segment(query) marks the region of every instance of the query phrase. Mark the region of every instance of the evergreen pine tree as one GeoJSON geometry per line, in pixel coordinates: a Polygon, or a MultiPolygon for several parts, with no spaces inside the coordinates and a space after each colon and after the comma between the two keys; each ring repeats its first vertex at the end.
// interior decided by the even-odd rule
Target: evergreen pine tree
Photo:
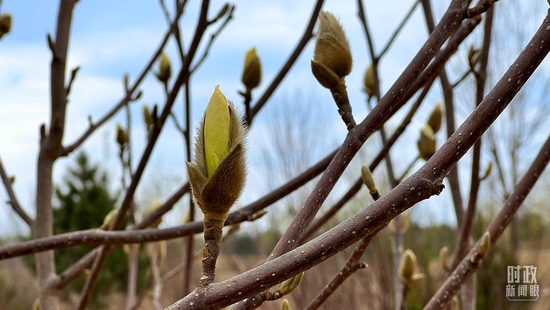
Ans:
{"type": "MultiPolygon", "coordinates": [[[[76,159],[76,166],[69,169],[61,187],[55,188],[54,233],[58,234],[100,227],[105,217],[116,205],[118,194],[112,194],[110,190],[107,173],[101,172],[98,165],[92,166],[86,153],[80,153],[76,159]]],[[[128,273],[128,258],[121,248],[110,254],[99,277],[92,305],[101,307],[101,296],[115,289],[122,290],[126,288],[128,273]]],[[[61,272],[89,252],[95,246],[76,246],[57,250],[55,255],[57,271],[61,272]]],[[[67,289],[79,293],[85,281],[84,275],[71,284],[67,289]]],[[[140,265],[147,266],[146,260],[140,258],[140,265]]],[[[140,278],[144,277],[142,273],[140,278]]]]}

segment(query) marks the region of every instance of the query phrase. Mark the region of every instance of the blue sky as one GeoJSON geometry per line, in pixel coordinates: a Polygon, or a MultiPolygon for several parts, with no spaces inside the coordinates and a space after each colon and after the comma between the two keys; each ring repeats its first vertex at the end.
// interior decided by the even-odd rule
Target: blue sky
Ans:
{"type": "MultiPolygon", "coordinates": [[[[123,96],[122,76],[126,73],[134,79],[158,45],[167,26],[157,1],[131,1],[81,0],[76,6],[70,44],[68,70],[81,66],[70,97],[67,128],[63,143],[69,144],[82,134],[88,125],[87,118],[98,119],[123,96]]],[[[0,41],[0,156],[9,174],[17,177],[14,189],[25,209],[33,215],[36,161],[38,148],[38,127],[49,119],[49,64],[51,56],[46,43],[46,33],[54,33],[58,5],[55,1],[37,0],[30,5],[26,1],[4,0],[0,9],[13,15],[13,31],[0,41]]],[[[250,1],[237,2],[234,18],[215,43],[206,61],[192,79],[192,123],[196,125],[214,88],[218,83],[227,97],[239,106],[242,99],[236,92],[242,89],[240,79],[245,50],[255,46],[263,66],[263,84],[252,94],[257,98],[269,84],[295,46],[305,27],[314,1],[250,1]]],[[[319,114],[321,145],[314,158],[319,158],[344,138],[345,130],[328,91],[319,86],[311,74],[309,62],[312,57],[313,45],[312,40],[259,117],[250,132],[250,180],[241,202],[246,203],[264,194],[267,186],[262,152],[270,146],[263,141],[273,124],[270,120],[279,103],[298,93],[306,99],[294,102],[301,109],[315,109],[319,114]]],[[[156,146],[138,193],[138,200],[149,201],[167,196],[186,178],[182,138],[169,122],[156,146]]],[[[360,91],[363,72],[370,62],[362,29],[356,16],[355,1],[327,0],[324,8],[339,17],[348,36],[354,58],[354,69],[346,81],[356,120],[366,116],[364,94],[360,91]]],[[[418,8],[381,65],[382,90],[387,90],[427,37],[422,13],[418,8]]],[[[365,4],[377,51],[381,49],[413,1],[400,0],[383,2],[367,0],[365,4]]],[[[120,170],[114,138],[114,130],[117,122],[125,123],[124,115],[120,113],[95,134],[82,147],[110,173],[113,186],[117,187],[120,170]]],[[[139,159],[146,140],[140,111],[142,104],[162,103],[164,99],[162,87],[150,74],[142,85],[143,98],[133,105],[132,137],[134,163],[139,159]]],[[[399,140],[403,147],[413,149],[417,133],[440,95],[437,87],[412,123],[409,138],[399,140]]],[[[0,209],[0,235],[26,231],[24,225],[5,204],[0,209]]],[[[181,22],[184,44],[188,45],[193,33],[200,1],[190,1],[181,22]]],[[[58,160],[54,168],[55,181],[59,183],[67,166],[72,163],[74,155],[58,160]]],[[[171,41],[166,50],[176,68],[179,63],[175,46],[171,41]]],[[[429,212],[435,221],[453,221],[441,211],[429,212]]],[[[210,16],[214,16],[223,5],[224,1],[212,1],[210,16]]],[[[394,151],[396,167],[405,167],[409,162],[394,151]]],[[[434,1],[437,18],[445,8],[447,1],[434,1]]],[[[175,211],[168,223],[179,223],[182,211],[175,211]]],[[[541,9],[531,20],[536,28],[544,13],[541,9]]],[[[174,110],[182,122],[182,104],[179,98],[174,110]]],[[[433,203],[437,205],[448,198],[447,191],[433,203]]],[[[7,200],[3,188],[0,192],[0,201],[7,200]]],[[[403,111],[389,123],[395,126],[403,111]]],[[[199,55],[209,37],[208,33],[203,40],[199,55]]],[[[546,1],[540,0],[541,7],[546,7],[546,1]]],[[[170,9],[173,1],[166,1],[170,9]]]]}

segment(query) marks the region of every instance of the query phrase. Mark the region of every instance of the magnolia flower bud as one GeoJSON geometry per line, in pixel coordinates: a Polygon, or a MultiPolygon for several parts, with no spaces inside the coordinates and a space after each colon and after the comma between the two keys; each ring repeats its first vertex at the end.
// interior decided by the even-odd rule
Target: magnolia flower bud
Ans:
{"type": "Polygon", "coordinates": [[[257,87],[261,82],[262,72],[260,59],[257,55],[255,46],[246,52],[244,66],[241,80],[247,89],[247,90],[251,90],[257,87]]]}
{"type": "Polygon", "coordinates": [[[436,150],[436,142],[432,128],[430,125],[426,124],[421,130],[419,139],[417,143],[418,150],[421,158],[425,160],[429,160],[436,150]]]}
{"type": "Polygon", "coordinates": [[[143,104],[142,108],[142,112],[146,128],[148,131],[153,124],[153,118],[151,113],[147,105],[145,104],[143,104]]]}
{"type": "Polygon", "coordinates": [[[117,128],[116,141],[120,146],[121,148],[125,146],[128,142],[128,136],[126,132],[120,124],[117,124],[117,128]]]}
{"type": "Polygon", "coordinates": [[[440,263],[442,267],[445,271],[449,271],[450,267],[449,262],[449,250],[447,246],[445,246],[440,249],[439,256],[440,263]]]}
{"type": "Polygon", "coordinates": [[[159,69],[158,73],[155,73],[156,76],[158,80],[165,84],[167,84],[171,76],[171,66],[170,61],[168,57],[165,53],[162,53],[161,56],[159,64],[159,69]]]}
{"type": "Polygon", "coordinates": [[[281,310],[290,310],[290,306],[289,302],[286,298],[284,299],[283,300],[281,304],[281,310]]]}
{"type": "Polygon", "coordinates": [[[10,14],[3,12],[5,13],[0,14],[0,38],[5,34],[9,33],[11,31],[12,23],[12,18],[10,14]]]}
{"type": "Polygon", "coordinates": [[[289,294],[297,288],[301,282],[304,274],[304,272],[301,272],[293,277],[282,282],[280,286],[279,291],[283,296],[289,294]]]}
{"type": "Polygon", "coordinates": [[[115,221],[118,214],[119,209],[112,209],[105,217],[103,223],[100,228],[102,229],[109,230],[111,229],[114,224],[115,221]]]}
{"type": "Polygon", "coordinates": [[[314,54],[314,58],[312,62],[312,72],[321,85],[327,88],[333,88],[337,86],[343,78],[351,72],[352,64],[352,58],[348,41],[342,27],[334,15],[329,12],[324,11],[319,13],[319,26],[314,54]]]}
{"type": "Polygon", "coordinates": [[[434,134],[438,132],[440,130],[442,123],[442,103],[438,102],[435,107],[430,116],[427,123],[432,129],[434,134]]]}
{"type": "Polygon", "coordinates": [[[364,88],[363,87],[364,92],[368,94],[369,97],[372,97],[374,94],[374,72],[372,64],[370,65],[369,65],[365,72],[363,80],[363,84],[364,88]]]}
{"type": "Polygon", "coordinates": [[[403,253],[399,267],[399,275],[403,284],[408,285],[413,284],[424,277],[423,273],[418,273],[417,270],[418,269],[416,256],[412,250],[408,249],[403,252],[403,253]]]}
{"type": "Polygon", "coordinates": [[[490,237],[490,233],[486,231],[482,238],[479,249],[479,252],[482,257],[485,257],[489,250],[491,245],[490,237]]]}
{"type": "Polygon", "coordinates": [[[481,180],[483,180],[487,178],[491,174],[492,168],[492,162],[489,162],[487,167],[485,171],[483,177],[482,175],[481,180]]]}
{"type": "Polygon", "coordinates": [[[217,85],[208,105],[203,119],[198,127],[198,135],[195,141],[195,152],[193,162],[187,164],[190,183],[195,201],[199,206],[205,215],[205,220],[214,220],[216,226],[222,227],[231,207],[240,195],[244,186],[245,173],[244,144],[245,129],[232,103],[228,101],[217,85]]]}
{"type": "Polygon", "coordinates": [[[361,175],[363,183],[366,185],[369,190],[369,191],[372,195],[373,194],[378,191],[377,190],[373,177],[369,168],[367,165],[363,165],[361,171],[361,175]]]}

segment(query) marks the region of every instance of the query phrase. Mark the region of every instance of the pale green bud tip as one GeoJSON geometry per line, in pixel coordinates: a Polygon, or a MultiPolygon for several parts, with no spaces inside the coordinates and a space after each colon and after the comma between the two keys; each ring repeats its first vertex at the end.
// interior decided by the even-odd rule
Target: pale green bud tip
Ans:
{"type": "Polygon", "coordinates": [[[227,155],[229,151],[230,137],[230,125],[231,121],[230,116],[230,112],[226,97],[221,91],[217,85],[207,107],[204,123],[204,147],[207,172],[207,176],[211,176],[214,172],[220,163],[227,155]]]}
{"type": "Polygon", "coordinates": [[[118,209],[113,209],[105,216],[102,227],[100,228],[107,229],[111,229],[113,225],[118,214],[118,209]]]}
{"type": "Polygon", "coordinates": [[[373,194],[378,191],[377,190],[373,177],[369,168],[367,165],[363,165],[361,169],[361,175],[363,183],[366,185],[369,190],[369,191],[372,195],[373,194]]]}
{"type": "Polygon", "coordinates": [[[10,14],[5,12],[1,14],[0,15],[0,37],[5,34],[9,33],[11,31],[12,23],[12,18],[10,14]]]}
{"type": "Polygon", "coordinates": [[[439,259],[442,266],[446,271],[449,267],[449,253],[448,255],[449,250],[447,246],[444,246],[444,247],[440,249],[439,255],[439,259]]]}
{"type": "Polygon", "coordinates": [[[480,245],[479,251],[480,255],[484,257],[488,252],[490,248],[491,245],[490,234],[489,232],[485,232],[485,233],[482,238],[480,245]]]}
{"type": "Polygon", "coordinates": [[[413,284],[423,278],[424,278],[424,274],[416,272],[418,268],[417,264],[417,260],[415,255],[413,251],[409,249],[403,252],[399,268],[399,275],[402,281],[405,285],[409,285],[413,284]]]}
{"type": "Polygon", "coordinates": [[[256,48],[254,47],[246,52],[244,66],[242,76],[242,82],[249,91],[259,86],[261,82],[262,72],[261,63],[259,58],[256,52],[256,48]]]}
{"type": "Polygon", "coordinates": [[[285,295],[289,294],[297,288],[301,282],[304,275],[304,272],[300,272],[302,273],[296,275],[293,277],[282,282],[279,290],[282,295],[285,295]]]}
{"type": "Polygon", "coordinates": [[[281,304],[281,309],[284,310],[290,310],[290,306],[289,302],[286,298],[284,299],[283,300],[281,304]]]}

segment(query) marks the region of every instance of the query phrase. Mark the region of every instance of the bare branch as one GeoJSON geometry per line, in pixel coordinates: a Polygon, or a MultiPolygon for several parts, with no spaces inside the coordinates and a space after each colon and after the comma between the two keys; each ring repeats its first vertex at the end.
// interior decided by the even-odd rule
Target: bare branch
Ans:
{"type": "MultiPolygon", "coordinates": [[[[491,244],[494,244],[499,238],[504,230],[511,222],[519,208],[546,167],[550,159],[550,135],[531,165],[531,166],[522,179],[516,186],[514,191],[504,204],[502,209],[485,232],[489,232],[491,244]]],[[[476,258],[475,254],[479,251],[479,246],[480,240],[476,244],[457,266],[452,273],[438,290],[436,294],[432,297],[424,309],[439,309],[447,303],[457,293],[464,282],[467,281],[480,266],[482,261],[476,258]]]]}
{"type": "Polygon", "coordinates": [[[320,11],[323,4],[324,0],[317,0],[317,1],[311,15],[307,26],[298,44],[288,59],[264,93],[256,103],[250,110],[250,114],[246,116],[246,120],[250,126],[254,117],[262,108],[282,81],[309,41],[313,35],[313,29],[320,11]]]}
{"type": "Polygon", "coordinates": [[[24,210],[21,206],[13,190],[12,186],[12,182],[8,176],[0,158],[0,176],[4,185],[4,187],[9,198],[10,199],[8,203],[10,204],[12,208],[21,218],[28,226],[32,231],[33,225],[33,221],[30,217],[24,210]]]}
{"type": "MultiPolygon", "coordinates": [[[[481,136],[509,103],[545,57],[550,50],[549,34],[545,29],[550,26],[550,20],[546,19],[537,33],[518,58],[477,108],[439,150],[426,163],[421,169],[369,207],[312,241],[290,252],[277,257],[254,269],[225,281],[210,285],[208,290],[199,289],[172,305],[167,309],[204,309],[206,304],[210,307],[223,307],[238,301],[244,297],[250,297],[315,265],[362,238],[362,232],[372,233],[387,223],[391,219],[420,201],[440,193],[443,187],[441,182],[445,175],[481,136]]],[[[352,144],[345,143],[340,150],[347,155],[346,149],[355,148],[352,144]]],[[[326,171],[320,182],[324,189],[331,186],[322,183],[323,177],[329,177],[330,173],[326,171]]],[[[366,127],[362,124],[356,127],[359,137],[363,136],[360,130],[366,127]]],[[[340,151],[334,159],[339,158],[340,151]]]]}
{"type": "Polygon", "coordinates": [[[100,127],[115,115],[120,109],[129,104],[132,99],[132,95],[138,89],[145,77],[159,57],[173,32],[181,16],[182,10],[180,10],[176,15],[169,30],[165,34],[163,39],[151,58],[139,75],[129,90],[125,94],[124,98],[119,101],[114,107],[95,123],[90,125],[88,129],[83,133],[81,137],[71,144],[63,148],[60,156],[66,156],[80,146],[93,132],[100,127]]]}

